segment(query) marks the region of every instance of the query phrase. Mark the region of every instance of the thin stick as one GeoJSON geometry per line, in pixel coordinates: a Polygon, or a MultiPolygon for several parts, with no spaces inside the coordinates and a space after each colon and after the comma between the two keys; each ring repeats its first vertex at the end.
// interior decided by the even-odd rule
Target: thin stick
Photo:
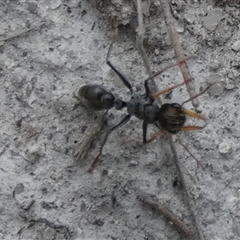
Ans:
{"type": "MultiPolygon", "coordinates": [[[[201,232],[199,228],[199,222],[193,209],[196,207],[191,203],[190,199],[190,195],[188,191],[187,192],[187,187],[186,178],[184,174],[180,165],[175,146],[171,135],[169,136],[170,142],[170,144],[174,159],[179,173],[182,180],[183,185],[187,200],[187,203],[192,216],[193,216],[194,221],[194,225],[196,226],[197,233],[195,234],[199,236],[198,237],[194,239],[204,239],[201,232]]],[[[142,52],[140,51],[141,56],[143,59],[144,64],[146,68],[147,70],[148,68],[148,67],[144,59],[147,59],[145,52],[142,52]]],[[[152,92],[157,92],[158,90],[158,89],[154,81],[151,81],[152,85],[151,83],[152,92]]],[[[160,98],[156,98],[157,102],[161,104],[161,100],[160,98]]],[[[141,5],[141,1],[137,0],[137,5],[141,5]]],[[[139,8],[140,9],[138,6],[138,16],[140,14],[142,14],[142,12],[139,12],[139,8]]],[[[151,77],[151,70],[149,74],[149,77],[151,77]]],[[[179,62],[181,62],[182,59],[181,58],[179,62]]]]}
{"type": "Polygon", "coordinates": [[[78,160],[82,160],[85,158],[88,153],[91,146],[94,140],[99,136],[102,129],[107,118],[107,111],[106,111],[101,118],[99,122],[94,125],[91,129],[91,131],[87,134],[86,135],[83,141],[78,148],[78,150],[74,153],[74,157],[78,160]]]}
{"type": "Polygon", "coordinates": [[[117,38],[119,36],[119,32],[118,25],[117,16],[114,16],[112,19],[113,24],[114,28],[114,38],[117,38]]]}
{"type": "Polygon", "coordinates": [[[24,34],[30,31],[37,29],[47,23],[44,21],[43,21],[39,23],[34,26],[30,27],[31,28],[26,29],[16,32],[11,35],[7,36],[8,37],[2,38],[1,37],[0,42],[3,42],[8,41],[14,38],[19,37],[19,36],[24,34]]]}
{"type": "MultiPolygon", "coordinates": [[[[181,62],[183,58],[185,58],[184,52],[177,33],[173,23],[172,20],[170,8],[168,0],[161,0],[161,2],[165,18],[165,20],[168,30],[169,34],[176,56],[178,60],[178,62],[181,62]]],[[[198,99],[192,97],[196,95],[196,92],[194,86],[192,82],[187,82],[189,83],[186,83],[187,90],[189,94],[192,99],[192,104],[194,107],[198,107],[199,103],[198,99]]],[[[187,65],[186,62],[182,62],[179,66],[183,77],[185,79],[192,79],[192,78],[187,65]]]]}
{"type": "Polygon", "coordinates": [[[114,33],[113,40],[111,42],[107,53],[106,62],[108,62],[110,57],[111,52],[114,41],[115,42],[119,35],[119,31],[118,26],[117,16],[114,16],[112,19],[113,24],[114,28],[114,33]]]}
{"type": "Polygon", "coordinates": [[[137,195],[137,199],[144,203],[144,204],[148,205],[164,216],[167,220],[173,223],[173,225],[180,233],[185,235],[186,236],[190,236],[193,234],[192,230],[169,209],[159,202],[155,196],[144,193],[141,193],[137,195]]]}
{"type": "Polygon", "coordinates": [[[138,21],[137,36],[137,40],[138,48],[142,58],[147,71],[149,76],[153,75],[151,69],[150,64],[146,56],[145,49],[144,51],[143,44],[143,39],[145,31],[143,22],[142,9],[142,2],[141,0],[137,0],[137,5],[138,21]]]}

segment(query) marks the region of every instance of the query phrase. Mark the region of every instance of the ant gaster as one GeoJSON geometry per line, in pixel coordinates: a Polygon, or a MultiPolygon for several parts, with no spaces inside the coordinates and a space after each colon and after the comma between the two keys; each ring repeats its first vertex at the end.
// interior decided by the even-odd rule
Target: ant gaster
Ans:
{"type": "MultiPolygon", "coordinates": [[[[142,129],[143,131],[143,143],[147,142],[147,125],[155,123],[160,130],[167,132],[171,134],[175,134],[181,131],[201,130],[206,126],[184,126],[186,120],[186,116],[188,116],[206,121],[204,117],[196,113],[183,108],[184,104],[201,95],[210,88],[209,87],[200,93],[181,104],[175,103],[168,103],[164,104],[160,107],[154,102],[155,98],[185,84],[186,82],[192,80],[185,80],[184,82],[169,88],[165,89],[153,94],[150,93],[150,89],[148,83],[149,80],[158,75],[167,69],[174,66],[174,65],[166,67],[153,75],[144,81],[145,91],[145,97],[142,96],[133,90],[132,86],[129,82],[112,64],[109,60],[109,57],[113,42],[112,42],[108,51],[106,63],[119,77],[125,86],[130,90],[131,98],[129,101],[124,101],[116,97],[102,86],[95,84],[89,84],[81,87],[78,93],[78,97],[84,101],[91,108],[96,111],[103,110],[108,110],[114,107],[117,111],[127,107],[127,115],[123,118],[121,122],[109,129],[104,140],[101,147],[100,152],[91,166],[90,172],[97,163],[102,151],[102,149],[107,140],[108,135],[115,129],[123,125],[129,121],[132,115],[143,121],[142,129]]],[[[174,64],[179,66],[180,63],[174,64]]]]}

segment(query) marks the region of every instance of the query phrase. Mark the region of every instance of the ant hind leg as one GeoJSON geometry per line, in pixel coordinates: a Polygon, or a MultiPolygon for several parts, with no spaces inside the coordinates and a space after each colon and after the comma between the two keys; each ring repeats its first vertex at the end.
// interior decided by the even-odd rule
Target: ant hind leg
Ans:
{"type": "Polygon", "coordinates": [[[95,167],[98,163],[100,159],[100,157],[102,153],[103,148],[105,145],[107,141],[108,137],[111,132],[119,127],[120,127],[125,124],[130,120],[131,116],[130,115],[126,115],[124,119],[122,119],[122,121],[116,125],[106,131],[105,134],[104,138],[101,145],[100,150],[97,156],[92,163],[88,171],[89,173],[93,173],[91,172],[93,171],[95,167]]]}

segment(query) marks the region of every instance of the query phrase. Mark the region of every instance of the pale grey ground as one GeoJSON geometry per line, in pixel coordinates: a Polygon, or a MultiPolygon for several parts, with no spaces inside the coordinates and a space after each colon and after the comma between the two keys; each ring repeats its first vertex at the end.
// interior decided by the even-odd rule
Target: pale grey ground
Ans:
{"type": "MultiPolygon", "coordinates": [[[[176,141],[179,160],[186,184],[187,194],[181,184],[173,184],[180,179],[167,138],[163,136],[146,145],[142,144],[141,121],[134,118],[126,125],[112,133],[104,149],[102,160],[91,175],[86,172],[98,151],[100,141],[96,140],[86,158],[80,162],[73,158],[74,153],[98,119],[81,105],[76,110],[73,106],[79,102],[72,96],[83,84],[90,83],[102,84],[123,98],[128,99],[129,93],[105,63],[107,51],[113,35],[111,16],[116,14],[124,27],[120,27],[120,36],[113,49],[111,60],[130,80],[134,87],[143,92],[143,80],[148,77],[136,46],[136,6],[130,1],[84,1],[67,0],[43,1],[13,1],[1,0],[0,5],[0,33],[1,39],[43,23],[40,27],[7,41],[0,41],[1,60],[0,65],[1,82],[0,97],[1,101],[0,178],[1,183],[0,222],[0,239],[149,239],[184,239],[166,219],[136,200],[136,194],[140,190],[153,194],[198,233],[187,239],[228,240],[236,240],[240,238],[240,211],[239,207],[240,171],[240,150],[239,143],[240,135],[239,96],[240,40],[240,9],[237,1],[172,1],[171,5],[177,29],[186,52],[197,57],[187,63],[194,78],[194,82],[197,92],[206,87],[212,82],[217,83],[210,91],[199,98],[201,104],[198,109],[208,120],[208,126],[202,131],[180,134],[182,140],[207,169],[203,170],[176,141]]],[[[176,61],[168,36],[161,9],[157,0],[153,0],[148,13],[146,1],[144,11],[144,23],[146,30],[144,44],[152,69],[156,71],[176,61]]],[[[155,79],[160,89],[184,81],[176,66],[155,79]]],[[[173,91],[171,100],[162,100],[181,103],[189,97],[184,87],[173,91]]],[[[126,112],[110,110],[108,125],[116,125],[126,112]]],[[[157,131],[155,127],[151,127],[151,132],[157,131]]],[[[186,107],[193,108],[189,102],[186,107]]]]}

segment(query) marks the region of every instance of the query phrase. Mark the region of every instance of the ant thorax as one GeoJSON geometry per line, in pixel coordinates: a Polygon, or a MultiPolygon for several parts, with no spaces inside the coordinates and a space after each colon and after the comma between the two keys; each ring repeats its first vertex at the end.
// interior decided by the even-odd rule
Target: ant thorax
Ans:
{"type": "Polygon", "coordinates": [[[159,114],[159,110],[160,110],[157,104],[153,103],[152,104],[149,100],[142,97],[137,93],[136,92],[132,92],[132,95],[130,101],[126,102],[127,106],[127,110],[129,114],[129,115],[137,117],[139,119],[143,120],[147,123],[153,123],[157,121],[157,118],[159,114]]]}

